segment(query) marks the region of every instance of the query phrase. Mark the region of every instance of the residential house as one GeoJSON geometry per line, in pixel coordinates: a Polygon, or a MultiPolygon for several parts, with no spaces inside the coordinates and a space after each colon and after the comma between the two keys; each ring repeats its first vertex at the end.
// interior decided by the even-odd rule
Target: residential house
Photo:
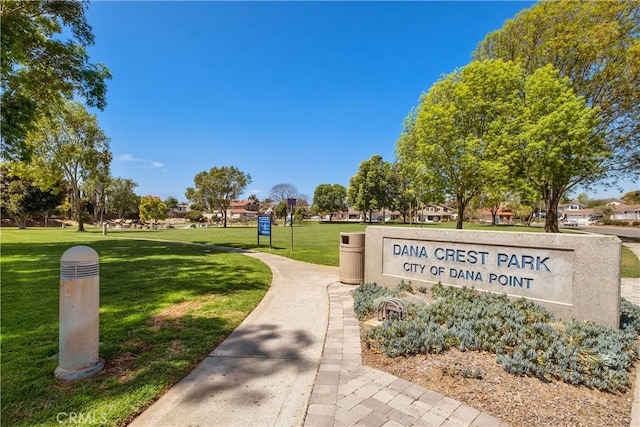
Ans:
{"type": "MultiPolygon", "coordinates": [[[[502,224],[511,225],[515,225],[514,215],[510,208],[506,207],[500,207],[496,212],[495,218],[496,224],[494,225],[502,224]]],[[[490,210],[485,208],[479,211],[480,217],[480,223],[486,223],[491,224],[493,220],[493,215],[490,210]]]]}
{"type": "Polygon", "coordinates": [[[191,211],[190,205],[185,203],[180,203],[176,208],[172,208],[168,209],[166,213],[169,218],[184,218],[184,217],[187,213],[191,211]]]}
{"type": "Polygon", "coordinates": [[[611,206],[615,208],[626,204],[624,201],[617,199],[610,199],[606,204],[607,206],[611,206]]]}
{"type": "Polygon", "coordinates": [[[235,222],[244,222],[248,221],[257,220],[259,213],[258,206],[255,202],[248,200],[233,200],[230,204],[227,210],[227,217],[230,221],[235,222]]]}
{"type": "Polygon", "coordinates": [[[640,205],[626,205],[618,205],[614,207],[614,212],[610,217],[615,220],[632,221],[640,221],[640,205]]]}
{"type": "Polygon", "coordinates": [[[558,206],[558,213],[559,217],[562,221],[575,220],[581,225],[586,225],[593,220],[594,214],[594,209],[587,209],[585,205],[576,200],[574,200],[566,204],[558,206]]]}
{"type": "Polygon", "coordinates": [[[452,217],[456,211],[446,206],[434,204],[427,204],[415,211],[415,215],[417,222],[435,222],[448,221],[452,220],[452,217]]]}

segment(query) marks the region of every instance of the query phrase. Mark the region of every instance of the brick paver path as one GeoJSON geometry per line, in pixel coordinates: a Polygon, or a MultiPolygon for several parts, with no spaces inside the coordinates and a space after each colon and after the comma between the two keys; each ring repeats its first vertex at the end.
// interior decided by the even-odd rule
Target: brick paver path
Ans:
{"type": "Polygon", "coordinates": [[[361,356],[359,324],[353,310],[353,300],[350,293],[355,287],[341,284],[331,284],[329,288],[330,308],[328,330],[321,362],[311,397],[304,425],[311,427],[346,426],[386,427],[399,426],[431,426],[435,427],[460,426],[507,426],[499,420],[462,403],[420,386],[378,370],[362,366],[361,356]]]}

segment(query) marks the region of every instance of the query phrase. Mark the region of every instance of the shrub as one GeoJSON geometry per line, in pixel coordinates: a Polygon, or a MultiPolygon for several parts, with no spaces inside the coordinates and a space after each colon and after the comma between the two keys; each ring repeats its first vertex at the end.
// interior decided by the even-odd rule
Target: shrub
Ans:
{"type": "Polygon", "coordinates": [[[621,329],[634,332],[635,334],[640,335],[640,307],[632,303],[624,298],[621,298],[621,320],[620,325],[621,329]]]}
{"type": "Polygon", "coordinates": [[[412,294],[416,293],[415,292],[412,287],[410,283],[408,283],[403,280],[401,280],[396,289],[399,292],[404,292],[412,294]]]}
{"type": "Polygon", "coordinates": [[[390,297],[395,296],[394,292],[387,288],[381,287],[374,283],[370,283],[368,284],[364,284],[357,287],[354,292],[354,311],[358,318],[362,319],[376,310],[377,305],[376,300],[382,297],[390,297]]]}
{"type": "Polygon", "coordinates": [[[630,224],[626,221],[618,220],[607,219],[603,219],[602,221],[603,225],[610,226],[627,226],[630,224]]]}
{"type": "MultiPolygon", "coordinates": [[[[404,319],[390,319],[365,333],[365,341],[369,346],[376,347],[391,357],[444,352],[454,345],[463,351],[480,350],[496,353],[496,360],[506,371],[518,375],[534,376],[544,380],[558,379],[574,385],[583,385],[610,392],[623,391],[629,387],[628,370],[640,354],[635,341],[640,331],[640,308],[623,299],[621,321],[622,329],[618,330],[591,322],[556,322],[553,315],[542,307],[526,299],[510,300],[504,295],[481,293],[469,288],[446,287],[439,284],[431,288],[435,302],[429,305],[413,305],[404,319]]],[[[359,297],[382,293],[382,288],[368,288],[356,293],[356,306],[364,305],[359,297]]],[[[391,290],[387,296],[394,296],[391,290]]]]}

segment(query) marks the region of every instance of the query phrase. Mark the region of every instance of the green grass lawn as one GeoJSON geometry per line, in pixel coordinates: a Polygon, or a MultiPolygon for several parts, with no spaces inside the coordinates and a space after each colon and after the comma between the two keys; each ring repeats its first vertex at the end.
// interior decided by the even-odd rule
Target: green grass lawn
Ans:
{"type": "MultiPolygon", "coordinates": [[[[2,309],[0,315],[2,418],[2,425],[58,425],[57,415],[61,413],[83,413],[98,424],[114,425],[123,424],[166,389],[183,377],[239,324],[262,298],[271,280],[270,270],[263,264],[249,257],[217,251],[209,247],[180,244],[186,242],[258,250],[313,263],[338,266],[340,232],[365,231],[367,224],[328,224],[305,223],[293,227],[294,247],[291,251],[291,227],[272,227],[273,247],[268,247],[269,238],[261,237],[261,247],[256,249],[257,233],[256,227],[245,227],[150,230],[111,230],[104,237],[100,228],[87,227],[88,232],[79,233],[71,229],[1,229],[2,252],[0,271],[2,309]],[[105,359],[105,369],[95,377],[75,382],[56,380],[53,373],[57,365],[58,327],[59,263],[64,250],[78,244],[91,245],[100,255],[100,356],[105,359]]],[[[640,262],[628,249],[623,248],[623,277],[640,277],[640,262]]],[[[478,226],[465,224],[466,229],[541,232],[542,228],[478,226]]],[[[453,228],[455,223],[423,226],[453,228]]]]}
{"type": "Polygon", "coordinates": [[[2,425],[58,425],[59,413],[81,413],[98,424],[122,424],[165,389],[183,377],[239,324],[262,298],[271,280],[270,269],[257,260],[240,255],[208,250],[197,246],[154,241],[109,239],[95,233],[78,233],[70,229],[36,229],[26,230],[2,229],[1,288],[2,307],[0,321],[2,328],[0,341],[2,353],[2,425]],[[99,375],[82,381],[68,382],[56,379],[52,374],[57,366],[58,333],[59,264],[63,251],[77,244],[88,244],[100,255],[100,357],[105,358],[105,368],[99,375]]]}
{"type": "MultiPolygon", "coordinates": [[[[107,236],[114,237],[161,239],[208,244],[263,251],[310,263],[333,266],[339,266],[340,232],[363,232],[369,224],[351,223],[320,224],[315,222],[304,222],[293,227],[293,252],[291,248],[291,227],[279,226],[272,226],[272,249],[268,247],[269,241],[268,237],[260,236],[261,247],[257,247],[257,230],[255,226],[208,227],[204,228],[178,228],[162,230],[152,230],[110,229],[107,236]]],[[[464,223],[465,230],[521,232],[544,232],[543,227],[498,226],[464,223]]],[[[628,248],[622,247],[622,277],[640,277],[640,262],[628,248]]],[[[455,229],[455,222],[436,224],[412,225],[412,227],[455,229]]],[[[93,233],[102,233],[100,228],[89,229],[93,233]]],[[[561,230],[568,233],[575,233],[575,230],[561,230]]],[[[411,226],[400,224],[394,224],[391,226],[411,226]]]]}
{"type": "MultiPolygon", "coordinates": [[[[218,245],[263,251],[302,261],[323,265],[338,266],[339,260],[340,232],[363,232],[369,224],[355,223],[320,223],[308,221],[297,224],[293,227],[293,251],[291,241],[292,227],[282,226],[272,226],[272,249],[268,248],[270,238],[261,236],[260,240],[261,246],[257,248],[257,230],[255,226],[208,227],[204,228],[178,228],[162,230],[109,229],[108,236],[114,237],[129,237],[156,239],[162,239],[218,245]]],[[[498,227],[465,223],[465,230],[513,231],[528,232],[542,232],[541,227],[498,227]]],[[[423,228],[455,228],[455,222],[422,225],[423,228]]],[[[389,226],[403,226],[422,227],[418,225],[393,224],[389,226]]],[[[102,233],[100,228],[87,229],[94,233],[102,233]]]]}

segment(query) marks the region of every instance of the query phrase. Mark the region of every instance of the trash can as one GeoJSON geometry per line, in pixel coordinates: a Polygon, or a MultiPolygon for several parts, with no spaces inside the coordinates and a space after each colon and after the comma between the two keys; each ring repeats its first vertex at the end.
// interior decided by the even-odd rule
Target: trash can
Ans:
{"type": "Polygon", "coordinates": [[[365,248],[365,232],[344,232],[340,234],[341,243],[340,246],[340,255],[339,278],[341,283],[358,285],[364,283],[364,272],[365,260],[364,256],[365,248]]]}

